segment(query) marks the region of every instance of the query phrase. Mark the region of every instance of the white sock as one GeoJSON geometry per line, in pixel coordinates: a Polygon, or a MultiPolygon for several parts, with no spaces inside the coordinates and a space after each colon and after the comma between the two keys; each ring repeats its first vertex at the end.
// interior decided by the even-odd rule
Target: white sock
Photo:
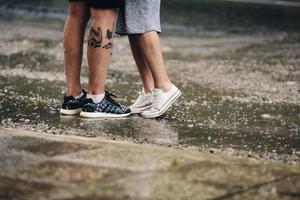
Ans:
{"type": "Polygon", "coordinates": [[[88,98],[92,99],[94,103],[99,103],[104,99],[105,95],[105,93],[99,95],[95,95],[87,94],[87,98],[88,98]]]}
{"type": "Polygon", "coordinates": [[[80,99],[84,94],[82,90],[81,93],[77,96],[73,97],[77,100],[80,99]]]}

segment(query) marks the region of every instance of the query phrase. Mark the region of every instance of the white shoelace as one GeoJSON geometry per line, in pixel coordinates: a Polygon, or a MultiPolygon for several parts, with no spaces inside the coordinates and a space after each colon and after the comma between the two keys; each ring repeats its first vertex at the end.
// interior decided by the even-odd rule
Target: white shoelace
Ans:
{"type": "Polygon", "coordinates": [[[161,99],[161,93],[159,92],[154,92],[153,101],[152,106],[150,110],[153,110],[151,111],[155,110],[159,110],[159,103],[161,99]]]}
{"type": "Polygon", "coordinates": [[[137,99],[132,106],[135,107],[139,106],[141,104],[149,98],[150,97],[146,94],[143,94],[141,91],[140,94],[137,99]]]}

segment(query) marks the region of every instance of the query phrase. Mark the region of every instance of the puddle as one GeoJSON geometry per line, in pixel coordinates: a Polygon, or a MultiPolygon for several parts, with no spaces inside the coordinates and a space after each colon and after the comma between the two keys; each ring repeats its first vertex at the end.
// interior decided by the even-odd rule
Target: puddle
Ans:
{"type": "MultiPolygon", "coordinates": [[[[299,119],[300,105],[282,104],[271,104],[266,102],[256,103],[247,102],[243,103],[222,98],[230,94],[220,91],[215,91],[196,85],[181,85],[177,83],[182,90],[184,95],[164,116],[155,120],[144,119],[137,114],[125,119],[112,120],[108,119],[83,119],[77,116],[73,117],[59,115],[60,99],[64,90],[64,83],[59,81],[31,80],[19,77],[13,79],[1,77],[0,88],[0,105],[1,109],[0,114],[1,127],[15,127],[41,131],[54,134],[69,134],[90,137],[104,136],[116,140],[127,140],[139,143],[151,143],[169,146],[196,146],[202,149],[208,149],[212,148],[223,149],[232,148],[236,150],[259,153],[286,154],[291,155],[295,152],[300,150],[299,119]]],[[[117,72],[112,72],[109,77],[111,81],[107,88],[115,88],[114,93],[130,95],[125,98],[121,96],[120,101],[124,103],[133,101],[135,92],[139,89],[138,82],[138,77],[121,74],[117,72]]]]}

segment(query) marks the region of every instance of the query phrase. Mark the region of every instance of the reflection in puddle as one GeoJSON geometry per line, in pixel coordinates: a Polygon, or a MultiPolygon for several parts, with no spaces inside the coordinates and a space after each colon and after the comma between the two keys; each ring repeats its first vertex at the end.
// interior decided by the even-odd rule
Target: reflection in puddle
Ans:
{"type": "MultiPolygon", "coordinates": [[[[299,105],[244,102],[232,101],[221,97],[230,95],[210,90],[197,85],[188,85],[180,87],[185,95],[164,116],[157,120],[144,119],[136,114],[124,119],[83,119],[78,116],[64,116],[59,114],[60,100],[61,95],[59,91],[63,91],[63,82],[52,83],[44,81],[38,83],[34,80],[28,80],[20,77],[12,79],[1,77],[0,104],[1,109],[0,114],[1,126],[22,128],[56,134],[75,135],[87,137],[105,136],[112,139],[133,141],[139,143],[152,143],[169,146],[175,145],[191,145],[203,148],[233,148],[239,150],[267,153],[290,154],[300,150],[299,121],[299,105]],[[37,87],[33,87],[37,84],[44,89],[40,91],[37,87]]],[[[119,85],[120,93],[126,92],[133,95],[137,89],[135,84],[129,85],[129,81],[119,85]]],[[[135,97],[128,96],[128,103],[135,97]]],[[[108,86],[115,88],[114,84],[108,86]]],[[[120,75],[121,79],[127,78],[120,75]]],[[[137,79],[126,77],[132,80],[137,79]]]]}
{"type": "Polygon", "coordinates": [[[146,119],[141,121],[143,122],[141,124],[140,122],[139,134],[139,138],[141,139],[145,139],[149,142],[159,144],[163,144],[174,145],[178,144],[178,134],[172,129],[171,125],[166,123],[164,120],[160,121],[146,119]]]}
{"type": "Polygon", "coordinates": [[[76,116],[68,116],[60,115],[60,122],[59,129],[65,130],[77,128],[85,131],[87,135],[100,136],[112,136],[113,140],[117,136],[121,136],[124,138],[133,138],[137,142],[143,143],[143,142],[170,146],[178,144],[178,135],[168,123],[164,120],[159,121],[155,120],[144,119],[138,116],[133,116],[128,118],[122,119],[94,119],[80,118],[76,116]]]}

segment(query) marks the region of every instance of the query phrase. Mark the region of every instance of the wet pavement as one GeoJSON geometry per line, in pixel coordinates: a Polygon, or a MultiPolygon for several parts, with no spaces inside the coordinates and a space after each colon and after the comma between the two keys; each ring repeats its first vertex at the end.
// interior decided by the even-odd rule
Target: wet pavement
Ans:
{"type": "MultiPolygon", "coordinates": [[[[296,114],[299,106],[286,104],[274,104],[264,103],[242,102],[236,102],[228,97],[229,94],[214,91],[195,85],[181,88],[185,95],[167,114],[156,120],[144,119],[138,115],[134,115],[128,118],[119,120],[99,119],[87,120],[76,116],[72,117],[59,115],[59,111],[64,84],[62,81],[32,80],[21,77],[1,78],[1,107],[1,126],[6,127],[15,127],[41,131],[54,134],[69,134],[89,137],[106,136],[113,139],[133,141],[139,143],[152,143],[170,146],[184,146],[189,145],[196,146],[203,150],[214,148],[237,153],[253,152],[269,159],[278,159],[288,162],[299,161],[295,153],[299,150],[299,118],[296,114]]],[[[109,84],[109,88],[117,88],[118,94],[123,94],[130,85],[138,85],[138,82],[133,83],[134,77],[126,76],[126,80],[120,80],[113,84],[109,84]]],[[[119,99],[125,103],[132,101],[134,96],[129,96],[119,99]]],[[[129,93],[135,94],[139,87],[130,88],[129,93]]]]}
{"type": "Polygon", "coordinates": [[[0,198],[7,199],[132,199],[268,199],[299,199],[300,169],[298,165],[286,165],[274,162],[268,163],[252,158],[236,158],[219,153],[212,154],[205,152],[200,152],[196,149],[192,148],[181,150],[146,144],[137,144],[107,140],[100,138],[92,138],[65,136],[57,136],[43,133],[0,128],[0,135],[1,153],[0,158],[0,198]]]}
{"type": "MultiPolygon", "coordinates": [[[[288,96],[298,87],[297,76],[295,81],[289,81],[286,85],[291,87],[286,94],[283,92],[279,94],[272,91],[259,91],[251,95],[245,93],[252,90],[261,89],[256,87],[251,88],[252,84],[260,85],[250,79],[250,84],[243,93],[239,90],[219,88],[215,85],[209,85],[194,77],[187,77],[191,73],[188,67],[186,71],[181,71],[181,65],[176,64],[174,68],[169,69],[174,81],[184,93],[183,97],[177,102],[167,114],[156,120],[146,120],[135,114],[127,119],[113,120],[85,120],[77,117],[60,116],[58,112],[61,105],[61,101],[65,88],[61,53],[56,55],[50,53],[61,51],[61,43],[57,42],[56,47],[53,41],[46,42],[42,39],[28,39],[24,38],[23,43],[30,43],[34,49],[2,56],[1,63],[1,115],[0,119],[2,127],[18,127],[56,134],[68,134],[85,136],[89,137],[106,136],[113,139],[128,140],[140,143],[150,143],[163,144],[169,146],[185,146],[189,145],[196,146],[203,150],[215,148],[243,155],[249,152],[254,153],[263,158],[281,160],[292,163],[300,161],[295,152],[300,151],[299,132],[299,113],[300,107],[297,103],[299,95],[292,97],[288,96]],[[41,51],[36,51],[37,46],[41,51]]],[[[140,89],[140,84],[129,50],[123,51],[129,47],[125,38],[117,38],[115,56],[109,76],[107,88],[118,95],[121,102],[128,105],[133,101],[140,89]],[[119,64],[124,62],[129,63],[126,67],[119,64]],[[116,57],[122,58],[120,62],[116,57]]],[[[173,63],[179,58],[174,58],[178,53],[167,50],[174,48],[164,45],[167,63],[173,63]],[[169,56],[173,53],[173,57],[169,56]]],[[[87,81],[87,67],[84,66],[82,82],[86,85],[87,81]]],[[[180,62],[187,64],[198,62],[182,58],[180,62]]],[[[211,59],[213,53],[219,53],[215,50],[206,55],[211,59]]],[[[163,39],[163,42],[173,41],[174,37],[163,39]]],[[[216,74],[212,79],[225,80],[216,74]]],[[[214,61],[220,59],[224,62],[224,58],[216,56],[214,61]]],[[[280,84],[272,86],[283,89],[280,84]]],[[[185,51],[182,56],[191,52],[185,51]]],[[[231,58],[230,63],[237,59],[231,58]]],[[[211,46],[217,41],[213,40],[211,46]]],[[[237,64],[237,69],[241,64],[237,64]]],[[[191,70],[195,70],[192,65],[191,70]]],[[[227,45],[223,45],[227,49],[227,45]]]]}
{"type": "MultiPolygon", "coordinates": [[[[64,82],[62,38],[62,21],[59,17],[37,18],[30,15],[21,20],[17,17],[8,19],[0,14],[0,147],[1,151],[0,198],[4,197],[19,198],[26,194],[29,199],[44,198],[75,199],[96,197],[100,199],[179,199],[267,199],[270,195],[276,199],[299,199],[300,126],[300,34],[296,26],[298,22],[293,22],[288,16],[295,16],[294,11],[276,24],[273,20],[267,27],[259,23],[255,17],[251,20],[244,15],[231,26],[226,23],[235,16],[227,16],[222,23],[219,16],[212,17],[209,24],[209,9],[201,11],[201,22],[191,21],[187,25],[185,17],[172,24],[165,24],[166,30],[161,36],[164,55],[170,77],[184,94],[165,115],[155,120],[144,119],[136,114],[124,119],[83,119],[78,116],[71,117],[58,115],[65,87],[64,82]],[[121,193],[115,194],[116,188],[121,193]],[[17,179],[19,184],[13,186],[17,179]]],[[[107,82],[107,89],[117,95],[120,102],[129,105],[136,97],[141,87],[138,74],[125,37],[116,37],[115,48],[107,82]]],[[[87,83],[87,64],[85,56],[83,64],[82,81],[85,88],[87,83]]],[[[164,19],[169,19],[170,13],[163,13],[164,19]]],[[[259,10],[255,6],[249,13],[259,10]]],[[[190,19],[197,14],[191,11],[190,19]]],[[[286,9],[281,16],[288,14],[286,9]]]]}

